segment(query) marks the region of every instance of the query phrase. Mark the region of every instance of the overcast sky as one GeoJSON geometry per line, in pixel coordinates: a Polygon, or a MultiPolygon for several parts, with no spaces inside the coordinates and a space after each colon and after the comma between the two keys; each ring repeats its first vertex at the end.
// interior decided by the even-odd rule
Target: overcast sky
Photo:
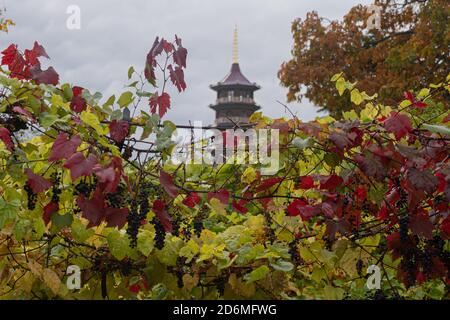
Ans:
{"type": "MultiPolygon", "coordinates": [[[[307,11],[316,10],[322,16],[332,19],[341,17],[353,6],[359,3],[368,4],[373,1],[357,0],[195,0],[132,0],[128,1],[108,0],[0,0],[0,7],[7,7],[7,16],[15,21],[18,26],[11,28],[9,35],[0,34],[0,48],[4,48],[11,42],[19,44],[20,49],[31,48],[35,39],[42,44],[51,58],[50,63],[60,75],[60,81],[86,87],[92,92],[101,91],[107,99],[112,93],[117,96],[124,90],[123,85],[127,83],[127,69],[132,65],[142,71],[146,55],[157,35],[173,40],[175,34],[182,38],[183,44],[188,50],[187,68],[185,74],[187,88],[184,93],[172,95],[173,106],[166,117],[178,124],[186,124],[190,120],[200,120],[209,125],[214,121],[214,112],[207,106],[215,101],[215,95],[208,85],[221,80],[229,70],[232,60],[232,37],[234,24],[238,24],[239,36],[239,60],[242,72],[250,81],[258,83],[262,87],[254,97],[264,113],[272,117],[280,117],[286,114],[276,100],[285,101],[287,89],[280,86],[276,75],[282,62],[289,59],[292,44],[291,23],[297,17],[305,18],[307,11]],[[68,5],[78,5],[81,10],[81,30],[68,30],[65,22],[69,16],[66,12],[68,5]]],[[[291,103],[290,108],[306,121],[312,119],[317,115],[316,108],[305,99],[302,103],[291,103]]]]}

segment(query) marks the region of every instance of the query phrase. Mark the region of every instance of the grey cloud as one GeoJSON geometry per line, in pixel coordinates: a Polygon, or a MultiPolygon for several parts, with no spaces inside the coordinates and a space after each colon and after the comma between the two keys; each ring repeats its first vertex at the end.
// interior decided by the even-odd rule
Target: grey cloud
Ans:
{"type": "MultiPolygon", "coordinates": [[[[187,90],[182,94],[172,93],[173,106],[166,117],[178,124],[185,124],[190,120],[199,120],[211,124],[215,115],[207,106],[214,101],[214,92],[207,86],[222,79],[230,68],[232,32],[235,23],[239,29],[239,59],[242,71],[251,80],[261,85],[262,89],[256,93],[256,99],[268,116],[279,117],[287,115],[276,100],[285,101],[286,89],[280,86],[276,74],[282,62],[289,59],[292,42],[291,23],[296,17],[304,17],[308,11],[314,10],[329,18],[339,18],[358,3],[368,4],[372,1],[336,0],[313,1],[309,0],[229,0],[225,1],[177,0],[128,1],[110,0],[45,0],[2,0],[8,11],[8,16],[18,24],[6,35],[0,35],[0,49],[13,42],[24,48],[32,47],[34,39],[43,44],[51,58],[50,62],[60,74],[61,80],[88,88],[93,92],[100,91],[107,97],[112,94],[120,94],[127,81],[126,75],[129,65],[142,70],[144,59],[156,35],[171,39],[176,32],[183,40],[183,44],[189,50],[186,74],[187,90]],[[70,31],[66,27],[66,7],[73,3],[81,8],[82,29],[70,31]]],[[[306,100],[301,103],[291,103],[290,108],[305,120],[313,119],[317,114],[317,109],[306,100]]]]}

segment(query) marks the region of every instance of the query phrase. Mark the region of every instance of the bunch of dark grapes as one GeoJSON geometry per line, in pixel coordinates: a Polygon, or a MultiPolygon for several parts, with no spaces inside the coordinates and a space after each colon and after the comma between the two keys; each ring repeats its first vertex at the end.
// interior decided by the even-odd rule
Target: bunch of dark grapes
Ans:
{"type": "Polygon", "coordinates": [[[128,195],[125,184],[119,184],[115,192],[113,193],[107,193],[106,196],[106,200],[109,207],[119,208],[123,208],[124,207],[128,204],[129,200],[127,195],[128,195]]]}
{"type": "Polygon", "coordinates": [[[186,258],[182,257],[178,257],[177,259],[176,266],[175,274],[177,278],[177,285],[180,289],[181,288],[184,286],[183,280],[184,270],[186,258]]]}
{"type": "Polygon", "coordinates": [[[62,174],[54,172],[51,177],[53,182],[52,193],[52,199],[51,201],[55,203],[59,203],[59,201],[60,195],[62,191],[60,187],[61,177],[61,175],[62,174]]]}
{"type": "Polygon", "coordinates": [[[74,194],[78,195],[82,195],[86,197],[87,198],[89,198],[92,192],[95,190],[96,186],[96,182],[95,179],[93,183],[88,183],[85,178],[84,180],[80,181],[75,187],[75,191],[74,194]]]}
{"type": "Polygon", "coordinates": [[[140,225],[141,225],[141,220],[142,220],[139,213],[136,200],[132,200],[130,210],[127,219],[128,224],[127,233],[130,239],[130,246],[134,248],[137,244],[137,237],[140,225]]]}
{"type": "Polygon", "coordinates": [[[420,253],[422,265],[423,270],[425,275],[430,275],[432,271],[432,254],[426,250],[420,253]]]}
{"type": "Polygon", "coordinates": [[[172,224],[172,234],[177,237],[180,235],[180,228],[181,220],[179,216],[177,215],[173,217],[172,224]]]}
{"type": "MultiPolygon", "coordinates": [[[[137,238],[138,232],[142,222],[147,216],[148,211],[150,210],[149,200],[150,190],[154,187],[148,183],[143,183],[136,198],[130,201],[131,202],[131,206],[129,214],[127,218],[128,224],[127,233],[129,236],[131,241],[130,243],[131,247],[135,247],[137,244],[137,238]]],[[[120,200],[120,204],[125,204],[123,197],[120,200]]]]}
{"type": "Polygon", "coordinates": [[[37,194],[35,194],[29,184],[26,184],[24,187],[25,192],[26,190],[27,196],[27,205],[29,210],[34,210],[36,205],[37,199],[37,194]]]}
{"type": "Polygon", "coordinates": [[[155,247],[158,249],[162,249],[164,246],[166,233],[164,227],[160,221],[156,218],[154,218],[153,221],[154,226],[155,230],[155,239],[154,237],[155,247]]]}
{"type": "Polygon", "coordinates": [[[202,220],[197,218],[197,219],[194,220],[193,225],[194,232],[199,238],[203,229],[203,222],[202,220]]]}
{"type": "Polygon", "coordinates": [[[399,223],[400,227],[399,231],[400,233],[400,238],[402,242],[406,242],[408,239],[408,226],[409,220],[407,216],[402,218],[401,218],[399,223]]]}
{"type": "Polygon", "coordinates": [[[406,282],[407,288],[415,284],[416,278],[415,276],[417,268],[416,249],[414,248],[408,248],[402,262],[403,266],[403,268],[406,272],[407,276],[406,277],[406,282]]]}
{"type": "Polygon", "coordinates": [[[272,221],[268,211],[265,211],[264,214],[266,222],[266,234],[268,239],[270,243],[274,243],[276,240],[275,232],[274,231],[270,226],[270,221],[272,221]]]}
{"type": "Polygon", "coordinates": [[[215,285],[218,292],[220,296],[223,296],[225,291],[225,278],[223,277],[218,277],[215,281],[215,285]]]}
{"type": "Polygon", "coordinates": [[[296,265],[301,265],[303,262],[303,260],[300,255],[298,250],[297,243],[298,245],[298,240],[294,240],[289,243],[289,254],[291,255],[291,259],[294,263],[296,265]]]}

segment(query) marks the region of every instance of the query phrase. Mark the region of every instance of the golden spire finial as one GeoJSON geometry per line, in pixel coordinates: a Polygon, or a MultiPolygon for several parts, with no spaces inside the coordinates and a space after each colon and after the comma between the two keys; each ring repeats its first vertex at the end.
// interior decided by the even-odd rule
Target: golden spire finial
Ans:
{"type": "Polygon", "coordinates": [[[238,63],[238,34],[237,25],[235,25],[233,39],[233,63],[238,63]]]}

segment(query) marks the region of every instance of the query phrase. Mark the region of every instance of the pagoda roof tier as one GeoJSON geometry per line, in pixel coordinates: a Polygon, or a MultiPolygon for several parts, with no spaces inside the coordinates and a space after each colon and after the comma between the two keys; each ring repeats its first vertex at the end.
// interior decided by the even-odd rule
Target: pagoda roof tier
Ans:
{"type": "Polygon", "coordinates": [[[256,104],[252,104],[235,102],[236,103],[219,104],[209,105],[210,108],[216,111],[225,110],[240,110],[245,109],[255,111],[259,110],[261,108],[260,106],[256,104]]]}
{"type": "Polygon", "coordinates": [[[224,79],[216,84],[210,86],[213,90],[217,91],[226,88],[244,88],[253,91],[260,89],[260,87],[256,83],[252,83],[241,73],[240,67],[238,63],[233,63],[230,72],[226,75],[224,79]]]}

